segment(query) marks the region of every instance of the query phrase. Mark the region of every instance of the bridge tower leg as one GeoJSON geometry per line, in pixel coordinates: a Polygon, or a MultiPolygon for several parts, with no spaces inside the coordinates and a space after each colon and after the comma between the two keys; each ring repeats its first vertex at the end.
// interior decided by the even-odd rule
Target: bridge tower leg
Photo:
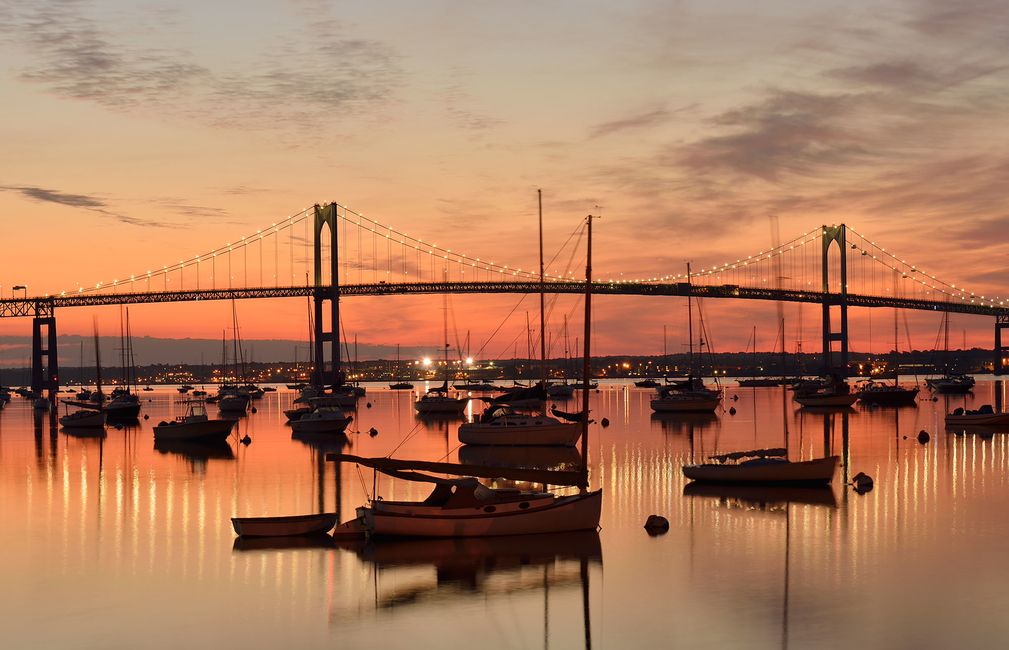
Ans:
{"type": "Polygon", "coordinates": [[[1002,330],[1009,327],[1009,315],[996,315],[994,335],[994,347],[993,370],[993,375],[1003,375],[1005,371],[1005,365],[1004,361],[1009,349],[1003,345],[1002,336],[1002,330]]]}
{"type": "Polygon", "coordinates": [[[849,360],[848,348],[847,289],[847,266],[846,225],[842,224],[838,226],[822,226],[822,288],[824,295],[822,306],[822,343],[824,371],[828,373],[837,373],[847,377],[849,360]],[[836,294],[830,294],[829,275],[829,254],[831,245],[836,242],[840,250],[840,291],[836,294]],[[836,307],[839,313],[839,331],[834,331],[832,321],[832,307],[836,307]],[[835,363],[832,347],[835,341],[840,343],[840,355],[839,364],[835,363]]]}
{"type": "Polygon", "coordinates": [[[44,301],[40,301],[35,304],[35,315],[33,319],[32,367],[31,382],[32,391],[39,397],[43,390],[47,390],[49,399],[55,400],[59,388],[57,334],[55,314],[52,305],[44,301]]]}
{"type": "Polygon", "coordinates": [[[344,376],[341,367],[339,300],[338,231],[337,203],[331,203],[324,206],[314,205],[314,332],[315,336],[314,349],[315,366],[312,381],[314,386],[335,386],[343,383],[344,376]],[[322,261],[323,239],[323,231],[327,224],[329,228],[330,268],[330,285],[323,285],[323,265],[322,261]],[[328,302],[330,331],[325,331],[324,314],[328,302]],[[329,359],[325,357],[328,343],[329,359]]]}

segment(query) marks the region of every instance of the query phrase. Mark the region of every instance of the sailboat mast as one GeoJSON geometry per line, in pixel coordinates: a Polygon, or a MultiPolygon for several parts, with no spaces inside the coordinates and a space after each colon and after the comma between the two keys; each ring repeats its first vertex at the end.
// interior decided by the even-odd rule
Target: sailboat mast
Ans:
{"type": "Polygon", "coordinates": [[[541,359],[541,373],[544,389],[546,388],[547,382],[546,343],[545,312],[545,284],[544,261],[543,228],[542,195],[541,189],[538,189],[539,243],[540,297],[539,295],[540,311],[540,337],[541,359]]]}
{"type": "Polygon", "coordinates": [[[449,346],[447,326],[448,307],[447,304],[447,294],[443,294],[443,327],[444,349],[444,386],[447,394],[449,383],[449,371],[448,367],[449,359],[449,346]]]}
{"type": "Polygon", "coordinates": [[[688,305],[688,354],[689,374],[692,378],[694,370],[693,349],[692,307],[691,267],[690,262],[687,262],[688,305]]]}
{"type": "Polygon", "coordinates": [[[100,351],[99,336],[98,331],[97,318],[95,317],[93,322],[95,347],[96,369],[96,393],[98,396],[100,406],[104,401],[102,393],[101,374],[100,351]]]}
{"type": "Polygon", "coordinates": [[[588,454],[588,433],[590,385],[590,359],[591,352],[590,347],[591,325],[592,269],[591,263],[592,249],[592,215],[587,217],[587,249],[585,291],[583,367],[582,371],[583,393],[581,421],[582,425],[581,448],[582,461],[585,474],[585,484],[582,488],[587,488],[588,454]]]}

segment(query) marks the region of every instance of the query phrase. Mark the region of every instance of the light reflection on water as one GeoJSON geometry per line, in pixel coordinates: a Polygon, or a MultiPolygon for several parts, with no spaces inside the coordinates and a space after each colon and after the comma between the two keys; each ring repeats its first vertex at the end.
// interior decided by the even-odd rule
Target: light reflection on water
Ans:
{"type": "Polygon", "coordinates": [[[601,533],[502,540],[453,540],[335,545],[328,539],[235,541],[229,517],[340,510],[346,519],[374,488],[386,499],[422,498],[429,489],[323,461],[327,450],[414,458],[569,466],[581,459],[575,450],[513,450],[497,456],[480,449],[458,449],[455,433],[459,420],[417,420],[408,394],[371,389],[346,441],[292,437],[281,415],[293,397],[287,392],[268,394],[237,427],[253,444],[154,446],[150,426],[181,413],[174,390],[144,394],[149,420],[95,437],[69,436],[19,398],[0,413],[0,542],[5,551],[0,557],[0,636],[4,647],[175,647],[270,646],[491,647],[609,647],[685,645],[691,647],[991,647],[1008,638],[1005,543],[1009,533],[1008,451],[1005,434],[946,434],[941,417],[956,406],[995,403],[996,383],[981,380],[972,396],[923,401],[915,408],[810,412],[796,409],[782,389],[727,389],[726,411],[714,416],[655,415],[649,410],[650,390],[606,386],[593,396],[593,417],[610,419],[608,429],[594,424],[590,449],[593,485],[605,488],[601,533]],[[679,467],[719,451],[787,444],[794,459],[840,453],[843,476],[828,490],[773,490],[688,487],[679,467]],[[841,483],[859,470],[875,477],[876,489],[859,497],[841,483]],[[670,533],[652,539],[641,526],[652,512],[670,518],[670,533]],[[932,437],[924,446],[915,439],[921,429],[932,437]]]}

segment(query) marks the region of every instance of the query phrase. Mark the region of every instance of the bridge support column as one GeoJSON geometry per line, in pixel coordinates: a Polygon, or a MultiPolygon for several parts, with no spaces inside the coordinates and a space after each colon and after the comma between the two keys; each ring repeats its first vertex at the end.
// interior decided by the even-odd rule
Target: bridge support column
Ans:
{"type": "Polygon", "coordinates": [[[823,293],[822,314],[822,348],[824,372],[828,374],[835,373],[845,377],[848,375],[849,356],[848,352],[847,283],[847,267],[846,226],[842,224],[838,226],[822,226],[822,289],[823,293]],[[840,289],[838,294],[830,294],[829,254],[831,246],[835,241],[838,245],[840,252],[840,267],[839,271],[840,289]],[[839,329],[835,332],[832,319],[832,307],[837,307],[839,329]],[[839,363],[834,361],[833,342],[840,342],[839,363]]]}
{"type": "Polygon", "coordinates": [[[316,386],[335,386],[343,383],[344,375],[341,369],[339,298],[338,229],[337,204],[333,203],[324,206],[314,205],[314,332],[315,336],[314,349],[314,357],[315,361],[312,382],[316,386]],[[323,238],[323,228],[328,225],[329,229],[330,267],[330,282],[328,286],[323,284],[323,265],[322,260],[323,238]],[[326,331],[324,317],[327,306],[329,313],[330,331],[326,331]],[[325,357],[328,343],[329,359],[325,357]]]}
{"type": "Polygon", "coordinates": [[[1003,345],[1002,336],[1002,330],[1009,327],[1009,316],[1005,315],[996,315],[994,335],[994,347],[993,370],[993,375],[1002,375],[1005,373],[1007,354],[1009,354],[1009,349],[1003,345]]]}
{"type": "Polygon", "coordinates": [[[38,302],[35,306],[35,315],[33,319],[32,367],[31,382],[32,391],[39,397],[43,390],[47,390],[49,399],[55,400],[59,388],[57,334],[55,314],[52,305],[44,302],[38,302]]]}

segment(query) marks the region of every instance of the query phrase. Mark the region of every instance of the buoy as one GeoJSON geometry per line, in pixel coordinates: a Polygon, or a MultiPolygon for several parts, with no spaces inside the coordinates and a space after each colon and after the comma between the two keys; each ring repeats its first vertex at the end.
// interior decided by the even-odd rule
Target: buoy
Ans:
{"type": "Polygon", "coordinates": [[[852,479],[851,483],[853,484],[855,492],[859,494],[863,494],[872,490],[874,485],[873,478],[862,472],[858,472],[852,479]]]}
{"type": "Polygon", "coordinates": [[[937,396],[933,396],[932,399],[933,402],[937,402],[938,401],[938,397],[937,396]]]}
{"type": "Polygon", "coordinates": [[[609,418],[603,417],[600,421],[601,426],[604,427],[608,427],[610,423],[608,419],[609,418]]]}
{"type": "Polygon", "coordinates": [[[245,445],[248,446],[252,442],[250,437],[248,436],[250,435],[245,435],[241,440],[240,442],[245,445]]]}
{"type": "Polygon", "coordinates": [[[371,437],[373,437],[377,436],[379,432],[378,431],[375,427],[371,427],[368,432],[371,437]]]}
{"type": "Polygon", "coordinates": [[[928,432],[924,430],[920,430],[917,436],[918,443],[924,444],[928,443],[930,439],[930,436],[928,432]]]}
{"type": "Polygon", "coordinates": [[[257,414],[257,408],[253,406],[251,409],[251,413],[255,414],[256,412],[257,414]]]}
{"type": "Polygon", "coordinates": [[[736,414],[736,410],[735,407],[730,407],[729,411],[728,411],[730,415],[734,415],[736,414]]]}
{"type": "Polygon", "coordinates": [[[653,514],[648,516],[646,521],[644,527],[650,536],[656,536],[668,532],[669,528],[669,521],[664,517],[659,515],[653,514]]]}
{"type": "Polygon", "coordinates": [[[739,400],[739,396],[734,394],[732,398],[733,401],[737,401],[739,400]]]}
{"type": "Polygon", "coordinates": [[[149,415],[148,414],[144,414],[143,418],[144,420],[148,420],[149,419],[149,415]]]}
{"type": "Polygon", "coordinates": [[[123,429],[123,425],[121,423],[117,423],[114,428],[117,430],[121,430],[123,429]]]}
{"type": "Polygon", "coordinates": [[[372,406],[371,402],[367,402],[365,407],[369,409],[373,407],[372,406]]]}

